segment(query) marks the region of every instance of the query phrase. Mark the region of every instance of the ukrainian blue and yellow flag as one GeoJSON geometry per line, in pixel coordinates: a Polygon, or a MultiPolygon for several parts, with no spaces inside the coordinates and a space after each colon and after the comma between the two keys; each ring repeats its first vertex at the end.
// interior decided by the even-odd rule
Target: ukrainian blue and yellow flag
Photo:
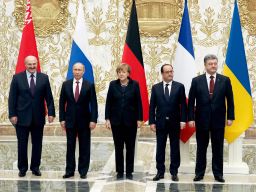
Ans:
{"type": "Polygon", "coordinates": [[[225,137],[228,143],[232,142],[242,134],[253,122],[253,103],[251,93],[250,83],[249,78],[246,58],[245,53],[243,40],[241,27],[237,1],[235,1],[235,5],[233,15],[231,27],[229,43],[228,44],[226,59],[226,65],[224,65],[224,69],[223,73],[230,78],[232,85],[234,97],[235,113],[236,118],[231,126],[227,126],[225,129],[225,137]]]}

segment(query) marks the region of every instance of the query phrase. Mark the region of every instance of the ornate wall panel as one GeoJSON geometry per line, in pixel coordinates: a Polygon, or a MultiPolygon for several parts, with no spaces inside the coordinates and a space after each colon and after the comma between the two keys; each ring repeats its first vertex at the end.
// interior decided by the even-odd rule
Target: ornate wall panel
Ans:
{"type": "MultiPolygon", "coordinates": [[[[93,64],[99,108],[99,121],[104,123],[104,111],[106,94],[109,82],[116,78],[114,70],[117,64],[119,64],[121,59],[126,32],[131,0],[83,0],[84,4],[85,16],[88,26],[88,40],[93,54],[89,56],[93,64]]],[[[76,19],[78,4],[76,0],[49,0],[47,1],[32,1],[37,35],[37,41],[42,71],[49,75],[55,100],[56,108],[58,112],[58,102],[61,84],[65,79],[67,70],[73,32],[76,19]],[[55,9],[50,17],[55,19],[46,18],[50,15],[42,14],[39,10],[43,8],[55,9]]],[[[137,5],[141,35],[143,55],[149,93],[153,84],[161,80],[159,70],[161,65],[166,62],[172,63],[175,53],[183,4],[183,0],[137,0],[137,5]]],[[[225,58],[230,29],[230,23],[233,11],[233,0],[214,0],[210,1],[200,0],[189,0],[189,9],[195,53],[198,74],[204,73],[203,64],[203,57],[208,53],[213,53],[218,56],[220,65],[219,72],[221,73],[225,58]]],[[[7,104],[10,82],[15,69],[21,35],[20,25],[22,12],[21,4],[24,0],[0,0],[0,112],[0,124],[8,123],[8,113],[7,104]]],[[[256,9],[254,0],[239,0],[239,4],[241,19],[243,26],[243,32],[254,103],[254,110],[256,115],[256,43],[255,29],[256,17],[255,15],[256,9]]]]}

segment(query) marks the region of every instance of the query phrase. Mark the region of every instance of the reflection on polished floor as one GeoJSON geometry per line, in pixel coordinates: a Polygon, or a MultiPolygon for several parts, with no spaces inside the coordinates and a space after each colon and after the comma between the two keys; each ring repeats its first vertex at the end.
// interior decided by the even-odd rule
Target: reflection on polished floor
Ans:
{"type": "MultiPolygon", "coordinates": [[[[171,177],[166,170],[165,179],[153,183],[152,179],[156,172],[155,167],[155,139],[140,138],[138,146],[137,158],[133,180],[129,180],[125,178],[121,180],[116,180],[115,175],[114,152],[112,137],[103,138],[95,137],[92,140],[90,169],[86,180],[80,179],[78,172],[73,178],[67,179],[62,179],[65,167],[65,152],[66,146],[65,137],[44,137],[41,170],[43,175],[40,177],[33,176],[29,170],[25,178],[18,178],[18,172],[16,163],[17,153],[16,138],[11,136],[2,138],[0,135],[0,192],[49,192],[83,192],[89,191],[94,192],[164,192],[168,191],[179,192],[191,192],[195,191],[204,192],[252,192],[256,191],[256,165],[255,160],[256,146],[255,142],[247,141],[243,143],[244,152],[243,156],[250,168],[250,175],[224,175],[226,182],[225,184],[221,184],[214,181],[211,171],[211,166],[210,162],[211,154],[209,154],[209,158],[206,175],[203,181],[197,183],[193,182],[194,174],[179,174],[180,182],[172,182],[171,177]]],[[[195,145],[192,140],[191,149],[191,160],[195,161],[195,145]]],[[[166,167],[169,163],[169,150],[166,151],[166,167]]]]}
{"type": "Polygon", "coordinates": [[[256,176],[250,176],[250,179],[245,178],[249,176],[226,176],[227,181],[224,185],[213,181],[210,176],[207,175],[204,181],[197,183],[192,182],[193,175],[180,175],[180,182],[172,182],[169,176],[159,182],[155,182],[151,181],[153,175],[148,175],[144,173],[135,173],[133,180],[115,180],[114,174],[110,175],[94,174],[90,173],[87,180],[81,180],[77,174],[74,178],[66,180],[61,179],[61,173],[43,172],[43,178],[37,178],[28,174],[27,178],[21,179],[13,175],[13,178],[2,178],[0,181],[0,192],[15,192],[13,191],[21,192],[49,192],[53,191],[60,192],[127,192],[168,192],[166,191],[175,192],[252,192],[256,191],[256,176]],[[59,175],[59,177],[55,176],[59,175]]]}

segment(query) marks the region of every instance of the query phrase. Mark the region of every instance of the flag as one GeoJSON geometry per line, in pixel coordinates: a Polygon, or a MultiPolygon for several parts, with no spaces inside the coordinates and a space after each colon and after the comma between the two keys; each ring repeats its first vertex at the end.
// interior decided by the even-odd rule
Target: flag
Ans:
{"type": "Polygon", "coordinates": [[[67,79],[72,79],[73,77],[73,73],[72,69],[74,64],[78,62],[84,64],[85,68],[85,72],[83,76],[85,79],[94,84],[94,80],[93,71],[92,65],[88,57],[89,53],[89,46],[87,36],[88,38],[87,31],[87,27],[85,22],[84,15],[83,4],[81,0],[79,0],[78,11],[77,19],[75,29],[73,36],[71,51],[69,65],[67,75],[67,79]]]}
{"type": "Polygon", "coordinates": [[[237,1],[235,3],[229,39],[226,57],[226,63],[224,66],[223,73],[230,78],[232,86],[234,98],[235,112],[236,120],[234,120],[232,126],[227,126],[225,129],[225,137],[228,143],[232,142],[244,132],[253,122],[253,103],[251,93],[250,83],[249,78],[246,58],[243,40],[241,27],[237,1]]]}
{"type": "MultiPolygon", "coordinates": [[[[194,52],[193,47],[191,30],[190,23],[188,8],[187,4],[187,0],[185,2],[185,3],[183,15],[180,30],[176,52],[174,63],[173,68],[174,66],[174,80],[175,80],[183,84],[184,84],[185,88],[186,96],[188,98],[189,89],[190,87],[192,78],[196,76],[196,70],[194,52]]],[[[182,130],[181,131],[180,138],[185,144],[193,134],[195,132],[195,128],[190,128],[187,124],[186,127],[182,130]]]]}
{"type": "Polygon", "coordinates": [[[140,38],[138,22],[135,1],[133,0],[128,28],[124,48],[122,60],[122,63],[124,63],[128,64],[131,68],[131,72],[130,77],[134,80],[138,81],[140,89],[142,103],[143,111],[143,120],[145,123],[148,119],[149,115],[149,104],[146,80],[142,55],[140,38]]]}
{"type": "Polygon", "coordinates": [[[25,69],[24,59],[28,56],[31,55],[36,57],[38,61],[37,70],[38,71],[40,71],[40,66],[37,48],[34,30],[34,27],[32,17],[31,5],[30,0],[27,0],[26,12],[25,17],[24,27],[22,32],[22,36],[20,46],[18,58],[16,66],[15,74],[20,72],[25,71],[26,67],[25,69]]]}

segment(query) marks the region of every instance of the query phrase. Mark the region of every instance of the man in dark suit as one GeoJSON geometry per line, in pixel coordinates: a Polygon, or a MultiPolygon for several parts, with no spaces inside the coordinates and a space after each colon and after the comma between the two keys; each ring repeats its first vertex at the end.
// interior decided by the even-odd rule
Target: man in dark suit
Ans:
{"type": "Polygon", "coordinates": [[[9,116],[11,123],[15,126],[18,142],[18,162],[19,176],[24,177],[28,168],[27,148],[29,132],[31,132],[32,142],[32,152],[31,163],[30,168],[33,174],[37,176],[41,176],[41,173],[39,169],[41,158],[42,146],[43,130],[45,122],[45,117],[46,113],[45,106],[45,100],[47,104],[48,114],[48,119],[49,123],[53,122],[55,115],[55,111],[53,98],[50,85],[49,80],[47,75],[36,71],[38,62],[36,57],[32,56],[27,56],[24,61],[25,63],[26,71],[14,75],[11,83],[8,103],[9,109],[9,116]]]}
{"type": "Polygon", "coordinates": [[[75,171],[76,165],[75,154],[76,142],[76,138],[78,135],[79,145],[79,153],[78,170],[82,179],[85,179],[89,168],[90,158],[91,132],[96,126],[98,114],[96,93],[94,84],[84,79],[83,76],[85,69],[84,65],[81,63],[77,63],[73,65],[73,74],[74,78],[69,80],[65,81],[62,86],[59,103],[59,118],[61,126],[64,130],[66,129],[67,142],[66,165],[66,171],[62,178],[69,178],[73,176],[75,171]]]}
{"type": "Polygon", "coordinates": [[[187,110],[186,101],[185,90],[184,85],[180,83],[173,80],[173,69],[172,65],[168,64],[164,64],[161,68],[161,72],[163,81],[153,86],[151,94],[150,105],[149,123],[152,131],[156,132],[157,141],[156,162],[157,173],[153,180],[156,181],[160,179],[164,178],[165,168],[165,153],[166,141],[169,134],[169,138],[171,151],[170,160],[171,158],[170,171],[173,181],[178,181],[179,179],[177,175],[180,164],[180,146],[179,148],[180,129],[184,129],[187,118],[186,114],[187,110]]]}
{"type": "Polygon", "coordinates": [[[212,151],[212,170],[216,181],[225,182],[223,178],[223,150],[225,123],[228,127],[232,124],[232,120],[234,120],[234,105],[232,88],[231,83],[229,78],[217,73],[218,63],[218,58],[214,55],[208,55],[204,57],[204,62],[206,73],[197,77],[193,78],[189,94],[188,113],[189,126],[196,126],[197,154],[196,161],[195,176],[194,181],[199,181],[203,179],[206,167],[206,154],[210,136],[211,137],[212,151]],[[225,108],[227,103],[227,109],[225,108]]]}

